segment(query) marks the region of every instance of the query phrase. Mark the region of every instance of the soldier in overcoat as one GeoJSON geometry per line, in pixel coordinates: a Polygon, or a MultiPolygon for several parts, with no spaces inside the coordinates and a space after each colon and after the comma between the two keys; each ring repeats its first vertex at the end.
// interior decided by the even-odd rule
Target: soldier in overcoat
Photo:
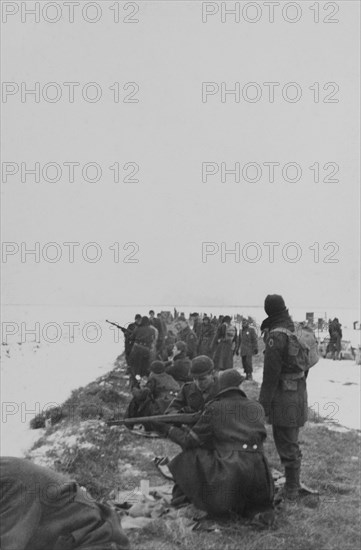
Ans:
{"type": "Polygon", "coordinates": [[[215,329],[211,322],[210,318],[206,315],[203,319],[200,330],[199,334],[198,355],[207,355],[212,358],[212,344],[215,333],[215,329]]]}
{"type": "Polygon", "coordinates": [[[153,331],[148,317],[144,316],[141,320],[140,324],[133,332],[130,338],[130,342],[132,346],[131,352],[129,358],[130,376],[131,388],[138,384],[136,378],[137,375],[141,377],[149,375],[150,369],[150,364],[152,360],[152,350],[155,340],[154,331],[153,331]]]}
{"type": "Polygon", "coordinates": [[[249,517],[259,512],[272,511],[273,484],[266,458],[263,453],[263,443],[266,437],[263,409],[259,403],[249,400],[239,386],[244,379],[236,370],[228,370],[220,374],[218,391],[213,400],[208,402],[198,422],[190,429],[185,429],[163,425],[163,433],[182,447],[182,452],[171,461],[168,466],[174,478],[173,505],[181,503],[181,496],[185,497],[197,507],[214,516],[221,516],[231,512],[249,517]]]}
{"type": "Polygon", "coordinates": [[[169,405],[166,414],[181,413],[193,413],[203,411],[205,405],[217,392],[218,382],[218,378],[214,371],[214,362],[207,356],[198,356],[192,360],[190,372],[190,376],[193,378],[193,382],[188,382],[184,384],[178,394],[169,405]]]}
{"type": "Polygon", "coordinates": [[[140,388],[133,388],[132,392],[133,398],[127,407],[126,417],[131,418],[163,414],[173,399],[179,393],[180,386],[174,378],[165,372],[165,364],[161,361],[157,360],[152,362],[150,369],[150,375],[144,387],[140,388]]]}
{"type": "Polygon", "coordinates": [[[213,340],[212,348],[215,350],[213,356],[215,367],[215,369],[221,371],[233,368],[233,357],[234,347],[237,347],[237,330],[231,323],[231,317],[227,315],[223,319],[221,324],[218,328],[213,340]]]}
{"type": "Polygon", "coordinates": [[[285,498],[293,500],[298,497],[300,486],[301,453],[299,443],[299,429],[306,423],[308,410],[307,403],[307,392],[305,374],[297,366],[294,358],[289,353],[287,334],[273,330],[279,328],[285,328],[294,333],[295,328],[282,296],[274,294],[266,296],[265,303],[265,311],[268,316],[261,325],[261,329],[265,334],[265,343],[263,379],[261,387],[259,400],[265,411],[266,417],[272,425],[274,441],[282,464],[285,468],[286,481],[284,491],[285,498]]]}
{"type": "Polygon", "coordinates": [[[242,322],[242,328],[239,333],[239,342],[238,346],[240,350],[240,356],[241,354],[243,368],[246,375],[246,380],[252,380],[253,367],[252,362],[252,356],[258,354],[258,341],[256,332],[254,328],[249,325],[249,321],[243,317],[242,322]]]}

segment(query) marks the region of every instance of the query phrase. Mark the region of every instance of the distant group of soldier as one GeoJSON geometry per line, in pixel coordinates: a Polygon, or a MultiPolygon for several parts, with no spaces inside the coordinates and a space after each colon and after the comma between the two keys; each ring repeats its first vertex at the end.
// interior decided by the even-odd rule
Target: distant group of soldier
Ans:
{"type": "Polygon", "coordinates": [[[229,315],[216,317],[206,315],[202,317],[197,313],[191,313],[188,322],[183,313],[174,312],[174,316],[164,313],[155,314],[151,309],[148,316],[136,315],[133,323],[123,330],[125,338],[125,354],[131,378],[131,385],[136,384],[136,378],[149,375],[152,361],[157,360],[165,362],[167,367],[173,362],[172,374],[176,380],[182,382],[187,381],[184,374],[184,365],[199,355],[204,355],[213,359],[215,371],[222,371],[233,367],[233,356],[241,354],[243,367],[247,379],[252,379],[252,356],[258,353],[258,341],[256,332],[247,318],[242,318],[239,334],[229,315]]]}

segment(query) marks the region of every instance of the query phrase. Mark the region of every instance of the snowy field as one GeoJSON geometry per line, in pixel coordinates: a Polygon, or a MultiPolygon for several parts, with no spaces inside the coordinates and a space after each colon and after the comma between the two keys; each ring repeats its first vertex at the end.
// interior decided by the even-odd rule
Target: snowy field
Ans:
{"type": "Polygon", "coordinates": [[[12,345],[2,360],[1,375],[1,393],[2,407],[1,430],[1,455],[22,456],[27,448],[41,435],[41,430],[28,430],[29,422],[36,414],[53,406],[60,405],[70,394],[71,390],[84,385],[112,369],[115,358],[121,353],[123,346],[119,344],[100,342],[94,344],[80,341],[72,344],[65,343],[56,345],[52,344],[32,344],[12,345]]]}
{"type": "MultiPolygon", "coordinates": [[[[47,408],[61,404],[70,394],[72,390],[84,385],[105,373],[113,367],[114,360],[123,350],[123,337],[121,332],[105,323],[106,318],[125,324],[129,323],[137,312],[143,314],[148,312],[149,307],[137,308],[48,308],[40,306],[28,308],[12,306],[3,310],[3,321],[1,375],[1,455],[21,456],[41,434],[42,430],[29,430],[29,421],[38,413],[47,408]]],[[[309,403],[315,414],[328,418],[333,426],[360,429],[360,367],[353,361],[334,361],[323,359],[311,370],[308,381],[309,403]]],[[[348,339],[357,344],[361,332],[344,329],[348,339]]],[[[255,316],[257,321],[261,321],[260,310],[256,313],[252,310],[244,311],[237,309],[242,314],[255,316]]],[[[258,369],[254,378],[261,383],[262,369],[258,369]]],[[[193,308],[181,308],[187,315],[193,308]]],[[[220,308],[212,308],[215,314],[221,313],[220,308]]]]}
{"type": "MultiPolygon", "coordinates": [[[[360,399],[360,380],[361,366],[350,360],[335,361],[321,358],[319,362],[311,369],[307,379],[308,403],[312,411],[312,416],[310,420],[317,420],[318,417],[326,418],[330,428],[342,431],[344,427],[361,430],[360,399]]],[[[254,379],[261,384],[262,381],[262,368],[258,368],[254,374],[254,379]]]]}
{"type": "MultiPolygon", "coordinates": [[[[53,406],[59,405],[70,395],[71,391],[90,382],[113,368],[114,360],[124,349],[122,333],[118,329],[112,330],[103,317],[94,316],[90,310],[75,311],[65,310],[49,310],[40,307],[39,311],[27,310],[19,318],[16,311],[13,307],[12,316],[7,315],[7,331],[17,331],[12,335],[7,335],[7,346],[3,338],[1,368],[1,455],[21,456],[41,434],[42,430],[29,430],[29,422],[36,414],[53,406]],[[24,330],[35,329],[35,334],[26,334],[24,330]]],[[[122,319],[118,317],[119,322],[129,322],[128,318],[122,319]]],[[[3,313],[3,326],[6,319],[3,313]]]]}

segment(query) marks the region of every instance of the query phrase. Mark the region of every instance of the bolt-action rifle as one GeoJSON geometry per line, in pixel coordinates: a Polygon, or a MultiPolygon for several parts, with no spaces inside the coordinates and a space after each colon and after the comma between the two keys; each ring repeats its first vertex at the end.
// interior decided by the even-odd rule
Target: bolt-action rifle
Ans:
{"type": "Polygon", "coordinates": [[[125,333],[126,335],[127,330],[126,328],[121,326],[118,324],[114,322],[109,322],[111,321],[106,320],[106,322],[116,327],[122,331],[124,335],[125,333]]]}
{"type": "Polygon", "coordinates": [[[181,425],[183,424],[188,425],[192,425],[196,423],[200,417],[202,413],[199,412],[195,413],[181,413],[158,415],[142,417],[127,418],[119,420],[111,420],[107,421],[107,425],[110,426],[122,425],[131,426],[137,424],[141,424],[153,422],[157,422],[175,424],[181,425]]]}

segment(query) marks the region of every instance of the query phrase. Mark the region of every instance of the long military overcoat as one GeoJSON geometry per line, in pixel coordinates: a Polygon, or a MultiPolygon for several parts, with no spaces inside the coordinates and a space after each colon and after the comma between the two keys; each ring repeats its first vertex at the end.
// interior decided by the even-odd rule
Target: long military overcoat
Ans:
{"type": "Polygon", "coordinates": [[[294,331],[294,326],[292,321],[289,316],[283,316],[270,324],[269,331],[264,354],[264,362],[263,379],[261,387],[259,400],[263,407],[271,423],[276,426],[291,427],[299,427],[303,426],[307,419],[308,410],[307,403],[307,391],[305,378],[297,367],[293,364],[288,351],[288,336],[280,332],[271,332],[275,327],[282,327],[294,331]]]}
{"type": "Polygon", "coordinates": [[[267,462],[263,453],[262,445],[266,435],[264,423],[264,412],[259,403],[249,400],[242,391],[235,389],[219,395],[207,404],[201,417],[189,432],[173,427],[168,436],[184,450],[170,462],[169,468],[173,475],[176,484],[194,505],[212,515],[217,516],[232,512],[244,515],[272,507],[273,485],[267,462]]]}

